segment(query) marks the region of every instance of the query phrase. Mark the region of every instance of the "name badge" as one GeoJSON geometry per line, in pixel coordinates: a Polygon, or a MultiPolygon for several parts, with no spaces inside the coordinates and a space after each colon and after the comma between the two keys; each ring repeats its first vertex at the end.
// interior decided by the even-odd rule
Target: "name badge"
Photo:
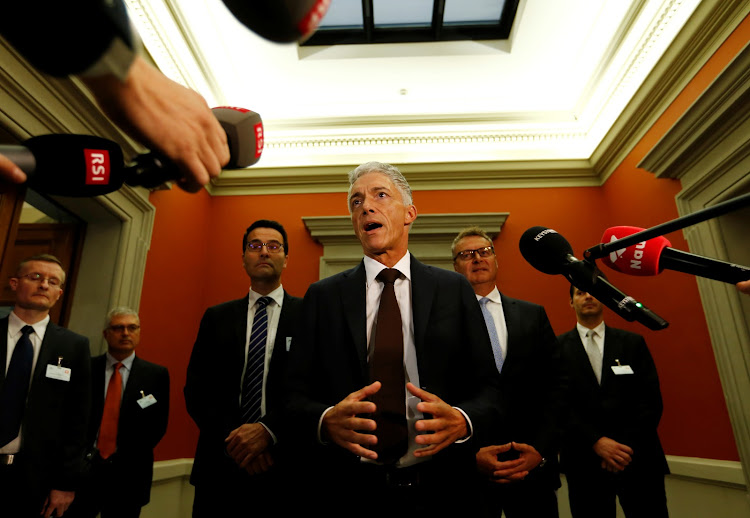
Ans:
{"type": "Polygon", "coordinates": [[[616,365],[618,366],[613,366],[611,367],[615,375],[635,374],[632,368],[628,365],[616,365]]]}
{"type": "Polygon", "coordinates": [[[46,371],[46,377],[63,381],[69,382],[70,380],[72,369],[68,368],[57,365],[48,364],[46,371]]]}
{"type": "Polygon", "coordinates": [[[286,337],[286,351],[289,352],[290,350],[291,345],[292,341],[292,337],[286,337]]]}
{"type": "Polygon", "coordinates": [[[157,401],[153,395],[154,394],[150,394],[147,396],[145,396],[137,400],[138,405],[143,409],[144,409],[156,403],[157,401]]]}

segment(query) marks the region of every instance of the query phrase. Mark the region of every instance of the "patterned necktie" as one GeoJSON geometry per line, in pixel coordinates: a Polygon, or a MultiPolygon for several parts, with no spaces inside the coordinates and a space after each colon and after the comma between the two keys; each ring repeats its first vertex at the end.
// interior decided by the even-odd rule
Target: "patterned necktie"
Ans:
{"type": "Polygon", "coordinates": [[[26,404],[26,398],[28,393],[30,382],[33,359],[33,347],[29,335],[34,331],[31,326],[27,325],[21,329],[22,334],[15,346],[5,379],[4,388],[0,397],[0,446],[4,446],[18,436],[26,404]]]}
{"type": "Polygon", "coordinates": [[[486,325],[491,341],[493,354],[498,372],[501,372],[504,361],[503,355],[495,323],[488,307],[490,299],[484,296],[480,301],[480,305],[486,325]]]}
{"type": "Polygon", "coordinates": [[[586,333],[586,340],[585,349],[593,370],[599,384],[601,384],[602,366],[602,354],[594,339],[596,334],[592,329],[586,333]]]}
{"type": "Polygon", "coordinates": [[[401,273],[395,269],[383,269],[376,278],[384,283],[380,301],[375,330],[374,347],[370,365],[370,382],[381,381],[381,389],[371,397],[377,408],[374,417],[377,427],[375,434],[379,440],[374,449],[378,454],[378,460],[384,463],[393,463],[406,453],[408,443],[408,439],[405,410],[406,400],[403,339],[401,314],[395,294],[394,283],[401,273]]]}
{"type": "Polygon", "coordinates": [[[120,373],[120,368],[124,366],[120,361],[113,365],[113,372],[108,385],[99,433],[98,444],[100,455],[104,460],[110,457],[116,450],[118,425],[122,393],[122,377],[120,373]]]}
{"type": "Polygon", "coordinates": [[[267,306],[271,301],[271,297],[260,297],[257,302],[257,306],[253,322],[251,335],[248,347],[246,365],[242,388],[242,397],[241,414],[243,423],[255,423],[261,418],[261,409],[263,378],[265,363],[268,321],[267,306]]]}

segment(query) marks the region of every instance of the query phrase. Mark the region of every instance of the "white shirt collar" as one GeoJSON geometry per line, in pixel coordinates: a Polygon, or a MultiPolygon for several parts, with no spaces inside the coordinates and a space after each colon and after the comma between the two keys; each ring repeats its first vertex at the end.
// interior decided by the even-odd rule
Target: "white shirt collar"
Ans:
{"type": "Polygon", "coordinates": [[[9,315],[8,330],[9,336],[14,336],[20,333],[22,328],[27,325],[31,325],[34,330],[34,333],[42,340],[46,331],[47,326],[50,320],[49,314],[40,321],[34,324],[28,324],[24,321],[12,311],[9,315]]]}
{"type": "Polygon", "coordinates": [[[123,365],[128,371],[132,370],[132,365],[134,361],[135,357],[135,351],[133,351],[128,357],[123,360],[118,360],[112,356],[108,351],[106,354],[106,368],[109,369],[115,364],[121,361],[123,365]]]}
{"type": "Polygon", "coordinates": [[[476,295],[478,301],[486,297],[487,298],[491,301],[502,305],[502,301],[500,293],[497,287],[495,286],[493,290],[488,294],[486,296],[476,295]]]}
{"type": "Polygon", "coordinates": [[[280,284],[279,286],[267,295],[262,295],[252,290],[252,288],[249,289],[249,306],[252,307],[256,303],[258,299],[264,296],[271,298],[280,307],[282,306],[284,293],[283,286],[280,284]]]}
{"type": "MultiPolygon", "coordinates": [[[[366,272],[367,285],[369,285],[376,281],[376,277],[383,269],[387,268],[385,265],[368,256],[364,256],[364,264],[366,272]]],[[[398,269],[405,278],[410,280],[411,276],[410,271],[410,267],[411,263],[410,258],[410,252],[407,250],[406,254],[393,266],[394,269],[398,269]]]]}
{"type": "MultiPolygon", "coordinates": [[[[603,339],[605,331],[605,325],[603,321],[598,325],[592,329],[596,334],[599,338],[603,339]]],[[[580,336],[582,340],[586,336],[590,329],[584,326],[577,322],[576,326],[580,336]]]]}

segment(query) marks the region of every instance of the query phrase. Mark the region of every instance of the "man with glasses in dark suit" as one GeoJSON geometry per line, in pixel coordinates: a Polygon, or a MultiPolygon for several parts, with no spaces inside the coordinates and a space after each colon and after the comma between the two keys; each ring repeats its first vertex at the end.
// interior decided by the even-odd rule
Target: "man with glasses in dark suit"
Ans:
{"type": "Polygon", "coordinates": [[[500,398],[497,402],[501,412],[491,446],[482,447],[476,455],[477,466],[482,479],[482,516],[499,517],[504,513],[508,518],[531,516],[542,518],[558,517],[558,509],[555,491],[560,485],[557,461],[566,383],[562,365],[560,348],[543,307],[500,293],[496,285],[498,265],[492,240],[481,228],[471,227],[459,233],[453,242],[454,269],[468,279],[482,311],[492,344],[496,368],[500,375],[500,398]]]}
{"type": "Polygon", "coordinates": [[[88,339],[50,322],[49,312],[62,295],[65,275],[61,262],[53,255],[44,254],[31,257],[21,262],[9,282],[15,297],[14,309],[9,316],[0,320],[0,465],[1,514],[16,518],[62,516],[74,499],[82,472],[90,404],[90,356],[88,339]]]}
{"type": "Polygon", "coordinates": [[[203,317],[189,363],[184,391],[188,412],[199,427],[200,433],[191,479],[195,489],[193,517],[240,516],[248,513],[248,497],[255,497],[252,512],[278,512],[279,502],[266,498],[268,493],[278,494],[281,484],[282,451],[280,447],[281,412],[287,357],[302,300],[285,293],[280,277],[287,265],[289,245],[284,227],[276,221],[258,220],[248,227],[242,242],[242,262],[251,282],[248,294],[239,299],[208,308],[203,317]]]}

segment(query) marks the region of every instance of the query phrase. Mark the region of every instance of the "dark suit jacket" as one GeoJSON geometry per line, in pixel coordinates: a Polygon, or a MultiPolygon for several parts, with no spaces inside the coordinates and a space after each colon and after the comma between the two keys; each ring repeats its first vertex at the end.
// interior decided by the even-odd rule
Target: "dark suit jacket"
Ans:
{"type": "MultiPolygon", "coordinates": [[[[40,494],[46,496],[50,489],[75,490],[80,483],[83,468],[90,403],[90,356],[88,339],[50,322],[47,327],[33,374],[22,425],[22,451],[25,458],[23,475],[31,488],[37,488],[40,494]],[[58,365],[58,357],[62,357],[60,365],[71,369],[70,381],[64,381],[46,377],[47,364],[58,365]]],[[[4,385],[6,368],[8,316],[0,320],[0,391],[4,385]]]]}
{"type": "Polygon", "coordinates": [[[593,450],[593,444],[600,438],[604,436],[629,446],[634,450],[633,459],[628,469],[649,469],[668,473],[668,467],[657,432],[657,428],[662,412],[662,401],[656,368],[643,337],[631,332],[605,326],[604,348],[601,387],[597,382],[577,329],[572,330],[559,336],[570,378],[570,413],[561,451],[561,462],[564,473],[574,473],[578,470],[599,470],[601,460],[593,450]],[[635,374],[615,375],[611,368],[617,360],[623,365],[629,365],[635,374]]]}
{"type": "MultiPolygon", "coordinates": [[[[110,458],[114,468],[109,471],[115,479],[111,481],[111,487],[117,488],[118,494],[127,495],[131,502],[143,506],[149,502],[153,475],[154,449],[166,432],[169,410],[169,374],[167,368],[141,359],[135,356],[122,398],[118,423],[117,452],[110,458]],[[147,396],[152,394],[157,402],[145,408],[141,408],[137,401],[142,398],[141,392],[147,396]]],[[[92,358],[92,409],[88,435],[90,448],[92,447],[97,437],[104,407],[104,386],[106,362],[106,354],[92,358]]]]}
{"type": "MultiPolygon", "coordinates": [[[[472,420],[474,436],[464,444],[455,444],[438,453],[429,463],[436,469],[440,463],[460,464],[473,473],[474,455],[498,414],[496,409],[498,376],[494,364],[488,333],[473,291],[464,277],[456,273],[423,264],[411,256],[411,282],[414,337],[420,385],[449,404],[461,408],[472,420]]],[[[313,469],[329,468],[332,475],[337,471],[345,476],[346,467],[358,462],[358,458],[346,450],[335,445],[323,447],[318,442],[318,422],[325,409],[338,403],[351,393],[369,384],[367,360],[366,299],[366,274],[363,261],[355,268],[314,283],[309,287],[303,303],[302,321],[290,354],[290,394],[288,409],[296,440],[307,458],[311,452],[321,455],[313,469]]]]}
{"type": "MultiPolygon", "coordinates": [[[[210,481],[215,483],[225,476],[240,472],[233,460],[225,452],[225,439],[231,431],[242,424],[239,403],[241,380],[245,356],[249,295],[239,299],[208,308],[203,316],[188,367],[184,393],[188,412],[200,429],[200,434],[191,479],[193,485],[210,481]]],[[[285,292],[266,384],[266,414],[261,420],[281,441],[282,431],[281,415],[287,357],[286,339],[292,336],[297,326],[302,300],[285,292]]]]}
{"type": "Polygon", "coordinates": [[[557,462],[562,430],[567,382],[559,344],[552,329],[545,310],[542,306],[501,295],[502,304],[508,335],[507,353],[500,377],[502,416],[498,423],[496,434],[492,439],[492,444],[505,444],[512,441],[530,444],[546,459],[545,467],[534,469],[532,477],[556,488],[560,486],[557,462]]]}

